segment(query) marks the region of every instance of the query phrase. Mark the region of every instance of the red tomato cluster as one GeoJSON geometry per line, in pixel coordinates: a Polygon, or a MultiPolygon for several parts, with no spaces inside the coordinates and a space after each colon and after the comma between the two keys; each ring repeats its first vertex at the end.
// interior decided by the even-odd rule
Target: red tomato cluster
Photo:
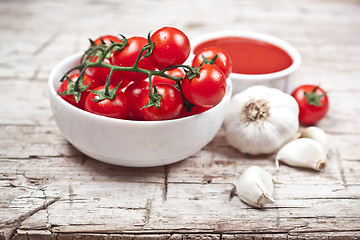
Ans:
{"type": "MultiPolygon", "coordinates": [[[[106,89],[106,81],[111,71],[106,67],[87,67],[83,80],[76,83],[87,90],[81,92],[81,96],[77,102],[69,87],[75,83],[80,74],[69,75],[56,92],[69,103],[88,112],[113,118],[150,121],[174,119],[200,113],[209,109],[219,103],[225,94],[226,88],[226,79],[231,71],[231,64],[229,56],[220,49],[204,49],[195,56],[192,66],[198,68],[198,73],[192,77],[188,77],[186,66],[182,65],[187,59],[191,50],[189,39],[182,31],[171,27],[165,27],[153,33],[149,39],[137,36],[127,39],[127,44],[120,50],[113,52],[102,61],[107,64],[122,67],[131,67],[137,62],[138,68],[156,72],[164,70],[167,75],[183,79],[179,83],[170,79],[152,74],[153,89],[150,89],[148,75],[142,72],[126,71],[113,71],[110,80],[110,85],[106,89]],[[160,106],[151,105],[146,107],[154,91],[161,95],[160,106]],[[144,46],[153,43],[152,53],[146,56],[147,51],[142,51],[144,46]],[[192,107],[189,113],[184,106],[186,101],[190,102],[192,107]],[[211,64],[207,60],[215,60],[211,64]],[[107,90],[106,96],[113,97],[104,97],[107,90]],[[217,56],[216,60],[212,58],[217,56]]],[[[108,47],[114,43],[122,43],[123,40],[111,35],[106,35],[97,39],[92,43],[98,46],[106,44],[108,47]]],[[[92,63],[98,62],[98,56],[91,56],[87,59],[92,63]]]]}

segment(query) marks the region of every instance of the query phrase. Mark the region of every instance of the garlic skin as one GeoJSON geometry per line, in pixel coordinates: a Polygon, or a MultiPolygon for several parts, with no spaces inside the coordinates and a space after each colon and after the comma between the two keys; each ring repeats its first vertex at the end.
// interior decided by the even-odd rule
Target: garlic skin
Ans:
{"type": "Polygon", "coordinates": [[[267,154],[275,152],[284,144],[295,137],[299,127],[299,123],[298,119],[299,109],[297,102],[293,97],[277,89],[259,85],[250,87],[244,91],[233,96],[224,119],[224,125],[227,142],[232,146],[238,149],[240,152],[254,155],[259,154],[267,154]]]}
{"type": "Polygon", "coordinates": [[[325,132],[321,129],[317,127],[313,126],[309,127],[308,127],[301,133],[300,138],[309,138],[314,140],[318,142],[323,148],[326,155],[328,152],[328,147],[329,143],[328,138],[325,132]]]}
{"type": "Polygon", "coordinates": [[[279,166],[279,161],[283,162],[290,166],[299,167],[310,168],[319,171],[323,169],[326,166],[327,160],[326,154],[322,146],[316,141],[312,139],[308,138],[300,138],[288,143],[280,149],[277,155],[275,160],[277,169],[279,166]]]}
{"type": "Polygon", "coordinates": [[[257,166],[251,166],[242,173],[239,178],[235,183],[236,189],[237,194],[241,200],[250,205],[255,207],[260,208],[267,203],[273,203],[274,199],[272,198],[273,190],[273,178],[271,174],[265,170],[257,166]]]}

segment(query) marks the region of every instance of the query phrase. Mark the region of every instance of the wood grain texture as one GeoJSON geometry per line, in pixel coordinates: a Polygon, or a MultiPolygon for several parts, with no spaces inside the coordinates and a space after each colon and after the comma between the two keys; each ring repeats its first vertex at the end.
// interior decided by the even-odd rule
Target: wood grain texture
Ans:
{"type": "Polygon", "coordinates": [[[227,0],[222,1],[188,0],[179,2],[174,0],[96,1],[86,0],[72,1],[18,0],[14,1],[2,0],[0,4],[0,229],[0,239],[164,239],[174,240],[193,239],[360,239],[360,104],[360,2],[356,0],[337,1],[333,0],[316,1],[302,0],[249,1],[227,0]],[[329,163],[322,173],[281,165],[279,171],[275,170],[274,155],[252,156],[241,154],[226,143],[223,128],[219,131],[214,140],[190,158],[171,165],[152,168],[126,168],[102,163],[83,155],[64,139],[52,116],[47,93],[47,79],[50,71],[60,60],[71,54],[83,51],[88,45],[88,39],[105,34],[144,35],[166,25],[174,26],[183,30],[191,39],[207,32],[228,29],[239,29],[263,32],[282,38],[296,47],[302,55],[302,65],[294,76],[294,87],[306,83],[320,84],[329,94],[331,107],[327,117],[317,124],[328,133],[330,141],[329,163]],[[242,171],[252,165],[258,165],[271,172],[280,183],[276,184],[274,193],[275,203],[266,205],[265,209],[255,209],[242,202],[234,193],[234,182],[242,171]]]}

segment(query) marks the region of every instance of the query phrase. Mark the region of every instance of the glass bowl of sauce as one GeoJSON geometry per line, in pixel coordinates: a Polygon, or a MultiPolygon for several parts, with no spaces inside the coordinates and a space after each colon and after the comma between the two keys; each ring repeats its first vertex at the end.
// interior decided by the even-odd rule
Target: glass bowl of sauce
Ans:
{"type": "Polygon", "coordinates": [[[233,83],[233,94],[240,92],[253,85],[265,85],[271,87],[277,88],[285,92],[289,92],[292,88],[291,76],[301,64],[301,57],[298,51],[290,44],[280,39],[263,33],[243,31],[223,31],[219,32],[213,32],[202,35],[192,41],[193,55],[205,48],[212,47],[217,47],[223,49],[230,57],[232,61],[232,72],[229,76],[233,83]]]}

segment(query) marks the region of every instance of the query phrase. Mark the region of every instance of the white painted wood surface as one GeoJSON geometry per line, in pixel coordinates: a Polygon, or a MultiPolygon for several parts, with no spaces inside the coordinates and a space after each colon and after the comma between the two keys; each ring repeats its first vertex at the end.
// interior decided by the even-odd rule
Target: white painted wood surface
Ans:
{"type": "Polygon", "coordinates": [[[0,0],[0,239],[228,239],[276,238],[281,239],[305,238],[360,239],[360,63],[360,4],[359,0],[287,1],[282,0],[268,1],[263,0],[249,1],[228,0],[220,1],[177,1],[173,0],[133,1],[90,1],[0,0]],[[197,154],[181,162],[164,167],[137,169],[112,166],[89,158],[80,153],[65,140],[56,126],[49,105],[47,90],[47,78],[52,67],[68,55],[84,50],[88,44],[87,39],[106,34],[142,35],[166,25],[176,26],[193,38],[207,32],[228,29],[241,29],[269,33],[290,42],[299,50],[303,58],[302,65],[294,77],[296,85],[308,83],[319,84],[329,92],[331,107],[327,117],[317,125],[328,133],[330,140],[330,156],[328,166],[320,173],[281,165],[279,172],[274,167],[274,155],[251,157],[239,153],[225,142],[222,129],[214,140],[197,154]],[[275,202],[261,210],[252,208],[242,202],[233,193],[233,183],[240,173],[250,165],[260,165],[273,174],[282,183],[275,185],[275,202]]]}

